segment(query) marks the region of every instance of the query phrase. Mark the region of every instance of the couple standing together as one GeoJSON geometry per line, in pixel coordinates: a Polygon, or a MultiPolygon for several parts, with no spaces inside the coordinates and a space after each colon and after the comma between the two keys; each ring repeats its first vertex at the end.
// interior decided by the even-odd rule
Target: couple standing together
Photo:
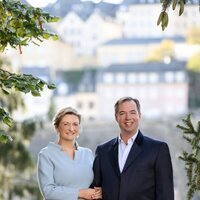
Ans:
{"type": "Polygon", "coordinates": [[[152,139],[143,135],[139,129],[139,125],[141,117],[141,113],[140,104],[138,100],[131,97],[123,97],[117,101],[114,107],[115,111],[115,118],[120,128],[119,136],[97,147],[94,160],[93,155],[90,149],[78,146],[75,141],[79,134],[79,130],[81,121],[81,116],[77,111],[70,107],[60,110],[55,116],[53,122],[58,135],[58,142],[51,142],[44,148],[40,152],[38,158],[38,179],[40,190],[45,200],[75,200],[80,199],[89,200],[93,199],[114,200],[174,200],[173,173],[171,160],[168,146],[166,143],[152,139]]]}

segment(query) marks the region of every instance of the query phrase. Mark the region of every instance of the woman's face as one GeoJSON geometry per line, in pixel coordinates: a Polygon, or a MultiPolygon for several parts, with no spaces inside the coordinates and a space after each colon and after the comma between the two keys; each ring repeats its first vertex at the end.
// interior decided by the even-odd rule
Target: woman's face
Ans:
{"type": "Polygon", "coordinates": [[[57,130],[59,134],[60,140],[67,141],[73,141],[75,140],[79,133],[79,120],[78,116],[71,114],[67,114],[65,115],[64,115],[60,121],[58,126],[57,129],[57,130]]]}

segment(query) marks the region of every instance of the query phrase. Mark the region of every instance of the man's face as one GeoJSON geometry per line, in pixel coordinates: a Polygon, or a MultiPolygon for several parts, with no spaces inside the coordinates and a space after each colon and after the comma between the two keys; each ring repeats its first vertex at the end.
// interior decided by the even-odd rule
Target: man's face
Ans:
{"type": "Polygon", "coordinates": [[[137,109],[136,103],[133,101],[126,101],[122,103],[121,103],[118,108],[118,113],[117,111],[115,118],[116,116],[116,121],[118,122],[121,132],[122,135],[134,135],[138,129],[140,120],[140,114],[137,109]]]}

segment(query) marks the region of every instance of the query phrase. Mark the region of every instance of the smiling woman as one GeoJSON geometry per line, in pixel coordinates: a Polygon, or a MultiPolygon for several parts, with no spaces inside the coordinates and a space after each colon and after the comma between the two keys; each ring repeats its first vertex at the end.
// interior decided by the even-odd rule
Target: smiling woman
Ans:
{"type": "Polygon", "coordinates": [[[85,199],[83,200],[102,199],[102,193],[101,188],[89,188],[93,181],[93,155],[91,150],[87,148],[78,146],[76,142],[76,137],[79,135],[81,119],[81,115],[74,109],[70,107],[60,109],[53,119],[53,124],[58,135],[58,141],[54,142],[50,142],[46,147],[41,150],[38,156],[38,181],[40,190],[43,196],[46,200],[55,199],[65,199],[76,200],[85,199]]]}
{"type": "Polygon", "coordinates": [[[35,0],[27,0],[28,4],[29,3],[34,7],[44,7],[48,5],[50,3],[54,3],[58,0],[39,0],[41,1],[35,0]]]}

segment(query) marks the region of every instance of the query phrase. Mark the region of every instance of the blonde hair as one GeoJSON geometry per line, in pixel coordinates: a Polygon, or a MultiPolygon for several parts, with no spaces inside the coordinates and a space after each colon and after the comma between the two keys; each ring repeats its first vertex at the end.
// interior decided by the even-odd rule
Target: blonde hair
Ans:
{"type": "Polygon", "coordinates": [[[81,116],[78,112],[78,111],[71,107],[67,107],[65,108],[64,108],[58,111],[55,115],[53,119],[53,124],[56,129],[57,129],[62,118],[66,115],[73,115],[77,116],[79,120],[79,125],[81,122],[81,116]]]}

